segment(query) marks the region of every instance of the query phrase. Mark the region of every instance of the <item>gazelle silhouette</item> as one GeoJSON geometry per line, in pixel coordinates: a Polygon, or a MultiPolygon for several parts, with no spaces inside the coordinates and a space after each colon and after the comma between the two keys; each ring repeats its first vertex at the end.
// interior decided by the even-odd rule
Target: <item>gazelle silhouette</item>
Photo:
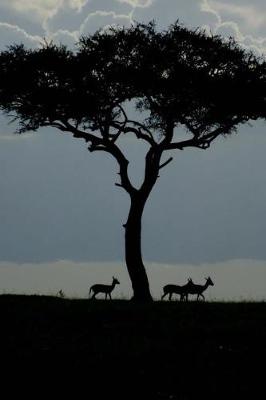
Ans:
{"type": "Polygon", "coordinates": [[[169,295],[169,300],[171,300],[173,294],[179,294],[180,296],[180,301],[189,299],[188,298],[188,292],[191,285],[194,285],[192,280],[190,277],[187,284],[183,285],[180,286],[180,285],[169,284],[163,287],[164,294],[162,295],[161,300],[167,295],[169,295]]]}
{"type": "Polygon", "coordinates": [[[210,286],[214,286],[214,284],[210,277],[206,278],[205,277],[206,281],[204,285],[193,284],[195,283],[191,282],[190,286],[188,288],[188,294],[195,294],[197,295],[197,299],[198,301],[200,296],[204,301],[205,299],[203,292],[210,286]]]}
{"type": "Polygon", "coordinates": [[[97,298],[96,297],[96,295],[100,293],[104,293],[105,294],[105,298],[106,300],[108,295],[110,300],[111,299],[111,293],[115,287],[116,284],[120,284],[120,283],[114,276],[111,285],[101,284],[95,284],[90,287],[89,294],[89,298],[92,290],[93,294],[91,297],[91,299],[97,298]]]}

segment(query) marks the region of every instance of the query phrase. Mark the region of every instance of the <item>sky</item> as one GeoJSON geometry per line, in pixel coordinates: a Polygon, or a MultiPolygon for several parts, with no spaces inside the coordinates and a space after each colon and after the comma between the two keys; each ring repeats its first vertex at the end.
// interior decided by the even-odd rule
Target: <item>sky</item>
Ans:
{"type": "MultiPolygon", "coordinates": [[[[6,116],[0,116],[0,293],[26,293],[55,294],[60,288],[71,297],[87,296],[89,286],[96,282],[110,283],[113,275],[120,277],[121,285],[115,290],[117,296],[128,297],[132,294],[124,260],[124,232],[122,226],[126,219],[129,205],[127,194],[115,186],[118,169],[116,163],[108,155],[89,153],[84,143],[51,129],[41,129],[35,133],[14,135],[15,125],[10,124],[6,116]]],[[[150,280],[153,296],[160,297],[164,283],[184,284],[189,276],[199,283],[204,283],[205,276],[210,275],[216,285],[206,291],[206,299],[235,299],[266,300],[266,218],[266,179],[265,174],[266,126],[262,120],[239,127],[238,133],[226,138],[220,138],[206,151],[190,149],[173,153],[174,161],[164,168],[146,206],[143,221],[143,256],[150,280]]],[[[244,0],[11,0],[0,0],[0,51],[14,42],[37,48],[45,39],[63,43],[72,48],[80,36],[92,33],[97,29],[114,24],[129,26],[135,21],[144,22],[155,20],[159,29],[165,29],[177,20],[191,28],[200,27],[211,33],[235,37],[240,44],[262,56],[266,53],[266,4],[264,0],[248,1],[244,0]]],[[[144,149],[138,141],[128,139],[126,145],[131,177],[136,184],[142,180],[144,149]]]]}

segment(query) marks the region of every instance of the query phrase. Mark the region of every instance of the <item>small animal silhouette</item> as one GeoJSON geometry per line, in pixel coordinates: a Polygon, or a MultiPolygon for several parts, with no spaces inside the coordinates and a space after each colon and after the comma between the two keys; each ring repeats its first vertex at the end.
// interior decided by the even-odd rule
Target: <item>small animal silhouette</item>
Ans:
{"type": "Polygon", "coordinates": [[[91,297],[91,299],[97,298],[96,297],[96,295],[100,293],[104,293],[105,294],[105,298],[106,300],[108,295],[111,300],[111,293],[115,287],[116,284],[120,284],[120,283],[114,276],[111,285],[101,284],[95,284],[90,287],[89,294],[89,298],[92,290],[93,294],[91,297]]]}
{"type": "Polygon", "coordinates": [[[191,285],[193,285],[193,282],[191,278],[189,278],[187,284],[183,285],[180,286],[180,285],[169,284],[163,287],[164,294],[162,295],[161,300],[167,295],[169,295],[169,300],[171,300],[173,294],[179,294],[180,296],[180,301],[189,299],[188,298],[188,291],[191,285]]]}
{"type": "Polygon", "coordinates": [[[193,281],[188,288],[188,294],[192,294],[192,295],[196,294],[197,295],[197,299],[198,301],[200,296],[204,301],[205,299],[203,292],[210,286],[214,286],[214,284],[210,277],[206,278],[204,279],[206,279],[206,283],[203,285],[194,284],[193,281]]]}
{"type": "Polygon", "coordinates": [[[57,293],[57,296],[61,298],[65,298],[65,292],[64,294],[63,290],[60,289],[57,293]]]}

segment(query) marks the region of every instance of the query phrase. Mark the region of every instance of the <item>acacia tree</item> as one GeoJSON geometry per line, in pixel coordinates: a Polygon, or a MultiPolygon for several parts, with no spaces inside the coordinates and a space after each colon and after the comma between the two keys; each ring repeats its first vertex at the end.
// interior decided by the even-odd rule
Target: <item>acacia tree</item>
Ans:
{"type": "Polygon", "coordinates": [[[259,118],[265,118],[266,61],[240,47],[233,39],[225,40],[218,36],[211,36],[200,30],[190,30],[176,23],[163,32],[158,32],[154,23],[136,25],[129,28],[114,27],[80,39],[74,52],[64,46],[48,43],[37,49],[27,49],[22,45],[14,45],[0,53],[0,108],[19,122],[18,132],[35,131],[40,127],[47,126],[57,128],[62,132],[70,132],[75,138],[84,139],[90,152],[99,151],[109,153],[118,162],[120,179],[116,185],[124,189],[130,197],[130,207],[125,229],[125,258],[133,290],[133,299],[141,301],[151,301],[149,285],[141,254],[141,224],[144,207],[162,169],[170,162],[175,151],[191,147],[207,149],[218,136],[232,134],[238,125],[259,118]],[[144,175],[140,187],[136,187],[130,180],[128,172],[129,162],[121,148],[121,140],[124,135],[130,135],[147,145],[144,175]],[[134,104],[139,114],[135,120],[128,118],[127,103],[134,104]],[[177,128],[183,128],[187,135],[186,139],[179,137],[177,128]]]}

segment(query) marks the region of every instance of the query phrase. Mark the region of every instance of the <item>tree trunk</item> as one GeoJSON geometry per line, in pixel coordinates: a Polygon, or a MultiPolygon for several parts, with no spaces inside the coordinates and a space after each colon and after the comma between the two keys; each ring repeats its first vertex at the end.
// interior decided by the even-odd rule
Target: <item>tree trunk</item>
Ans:
{"type": "Polygon", "coordinates": [[[127,222],[125,226],[125,255],[127,268],[131,280],[133,292],[133,296],[132,300],[142,302],[149,302],[153,300],[150,292],[148,279],[142,259],[141,246],[141,224],[144,207],[147,199],[139,193],[131,197],[131,204],[127,222]]]}

